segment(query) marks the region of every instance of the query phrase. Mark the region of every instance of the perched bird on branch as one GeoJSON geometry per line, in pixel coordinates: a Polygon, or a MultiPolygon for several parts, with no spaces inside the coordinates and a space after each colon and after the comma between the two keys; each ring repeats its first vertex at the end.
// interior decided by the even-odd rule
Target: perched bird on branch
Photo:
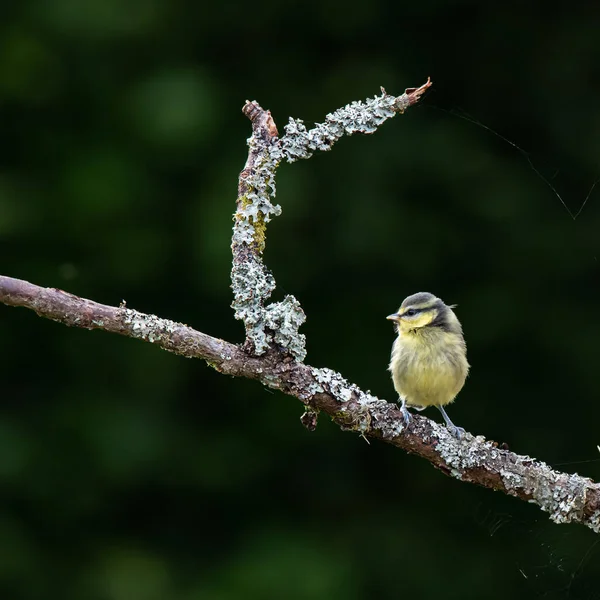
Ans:
{"type": "Polygon", "coordinates": [[[389,369],[392,375],[393,384],[401,402],[401,409],[406,425],[410,424],[412,417],[407,407],[413,407],[419,411],[429,406],[436,406],[440,411],[450,432],[459,439],[465,430],[453,424],[443,407],[453,401],[465,383],[469,368],[466,356],[466,347],[461,325],[451,307],[432,294],[424,292],[419,292],[406,298],[396,313],[389,315],[387,319],[394,321],[398,336],[393,345],[389,369]]]}

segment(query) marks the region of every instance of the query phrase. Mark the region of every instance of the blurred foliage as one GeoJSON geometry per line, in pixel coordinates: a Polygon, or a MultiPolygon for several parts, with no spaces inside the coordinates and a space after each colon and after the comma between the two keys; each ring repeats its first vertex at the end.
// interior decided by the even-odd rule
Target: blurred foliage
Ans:
{"type": "MultiPolygon", "coordinates": [[[[600,479],[597,320],[600,189],[596,188],[600,135],[598,5],[447,3],[425,0],[414,5],[375,0],[366,6],[343,3],[202,3],[179,0],[52,0],[23,0],[0,7],[0,248],[3,273],[115,305],[125,298],[129,306],[178,320],[225,339],[241,341],[243,328],[232,318],[229,289],[231,213],[251,127],[239,111],[248,97],[271,109],[281,131],[289,115],[316,122],[340,105],[378,93],[380,85],[397,94],[432,77],[435,86],[420,106],[386,124],[375,135],[342,140],[331,152],[279,170],[278,199],[285,212],[269,227],[266,261],[278,280],[277,294],[294,293],[305,306],[309,364],[331,367],[382,398],[394,399],[386,367],[394,332],[384,318],[408,294],[426,289],[457,305],[469,345],[472,375],[450,414],[456,423],[562,468],[600,479]]],[[[600,548],[595,535],[582,527],[553,525],[535,507],[445,478],[421,460],[342,432],[322,418],[315,434],[300,427],[301,404],[251,382],[224,378],[197,361],[187,361],[133,340],[65,328],[25,311],[0,306],[2,397],[0,416],[0,595],[1,599],[180,600],[383,598],[600,598],[600,548]]]]}

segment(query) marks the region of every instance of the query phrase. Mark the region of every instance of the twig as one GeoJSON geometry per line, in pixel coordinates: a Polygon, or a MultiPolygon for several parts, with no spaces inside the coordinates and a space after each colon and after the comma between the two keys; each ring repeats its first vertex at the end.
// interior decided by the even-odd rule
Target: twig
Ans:
{"type": "Polygon", "coordinates": [[[282,139],[278,139],[278,131],[270,112],[264,109],[255,101],[247,101],[242,111],[252,122],[252,136],[249,140],[249,152],[246,164],[240,175],[232,245],[233,263],[231,278],[234,298],[232,305],[236,318],[243,321],[246,329],[246,348],[258,355],[265,353],[273,342],[300,361],[305,359],[305,337],[297,331],[305,320],[304,312],[294,296],[288,294],[283,301],[264,306],[275,288],[274,277],[263,263],[262,254],[265,247],[266,224],[274,217],[281,214],[281,207],[271,202],[276,192],[275,179],[277,167],[284,158],[289,162],[310,158],[315,150],[329,150],[342,136],[357,133],[371,134],[388,119],[416,104],[431,84],[429,78],[423,86],[408,89],[399,97],[390,96],[382,87],[382,94],[364,102],[354,102],[328,115],[325,123],[316,124],[313,129],[307,130],[302,120],[290,119],[285,128],[286,134],[282,139]]]}

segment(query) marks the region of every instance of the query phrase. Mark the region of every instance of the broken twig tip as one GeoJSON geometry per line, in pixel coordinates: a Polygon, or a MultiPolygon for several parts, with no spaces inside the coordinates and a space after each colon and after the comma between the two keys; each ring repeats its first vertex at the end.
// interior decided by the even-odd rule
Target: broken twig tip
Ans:
{"type": "Polygon", "coordinates": [[[430,77],[428,77],[427,82],[418,88],[409,88],[404,91],[409,100],[409,105],[412,105],[418,102],[424,93],[432,84],[430,77]]]}
{"type": "Polygon", "coordinates": [[[252,101],[246,100],[241,112],[253,122],[260,114],[264,112],[260,105],[256,101],[252,101]]]}

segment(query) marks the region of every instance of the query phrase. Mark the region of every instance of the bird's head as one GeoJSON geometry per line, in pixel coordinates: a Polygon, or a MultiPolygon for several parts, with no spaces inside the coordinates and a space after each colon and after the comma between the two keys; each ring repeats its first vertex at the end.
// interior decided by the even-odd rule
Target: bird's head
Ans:
{"type": "Polygon", "coordinates": [[[440,328],[446,331],[461,331],[460,324],[453,311],[451,306],[445,305],[443,301],[432,294],[425,292],[419,292],[408,297],[403,301],[397,312],[387,316],[386,318],[395,322],[399,331],[407,332],[421,330],[422,328],[435,327],[440,328]]]}

